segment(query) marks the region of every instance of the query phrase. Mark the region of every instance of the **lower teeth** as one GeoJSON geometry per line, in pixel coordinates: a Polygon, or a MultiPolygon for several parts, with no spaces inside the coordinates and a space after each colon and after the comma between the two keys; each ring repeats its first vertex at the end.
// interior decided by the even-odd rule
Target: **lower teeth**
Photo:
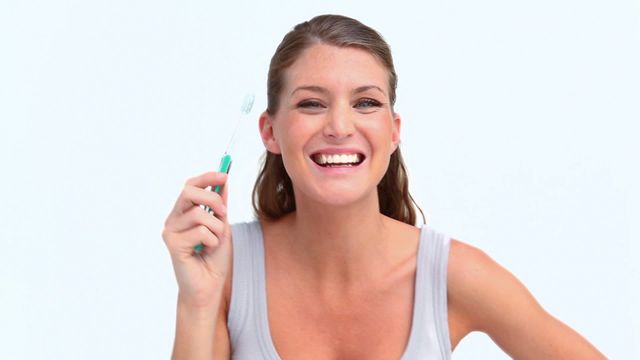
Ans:
{"type": "Polygon", "coordinates": [[[348,164],[325,164],[320,166],[327,167],[337,167],[346,166],[351,167],[355,165],[350,163],[348,164]]]}

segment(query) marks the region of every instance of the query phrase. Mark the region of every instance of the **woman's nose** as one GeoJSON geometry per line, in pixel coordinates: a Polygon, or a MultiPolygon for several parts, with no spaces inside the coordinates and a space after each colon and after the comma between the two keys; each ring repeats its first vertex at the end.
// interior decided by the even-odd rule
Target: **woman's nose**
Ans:
{"type": "Polygon", "coordinates": [[[354,115],[350,106],[346,105],[344,106],[335,106],[327,113],[327,117],[323,131],[324,136],[338,139],[348,137],[354,133],[355,129],[353,118],[354,115]]]}

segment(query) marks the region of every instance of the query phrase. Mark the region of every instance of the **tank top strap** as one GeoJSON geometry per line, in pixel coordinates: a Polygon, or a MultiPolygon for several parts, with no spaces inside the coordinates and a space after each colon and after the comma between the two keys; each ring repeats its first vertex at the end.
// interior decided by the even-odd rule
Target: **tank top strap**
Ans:
{"type": "Polygon", "coordinates": [[[233,263],[231,297],[229,306],[227,322],[232,350],[232,359],[258,359],[279,360],[269,336],[267,313],[265,274],[265,262],[263,236],[260,222],[256,220],[251,222],[232,224],[233,263]]]}
{"type": "Polygon", "coordinates": [[[439,232],[423,224],[421,231],[420,242],[417,256],[415,294],[412,326],[406,359],[412,359],[419,354],[421,358],[438,359],[450,359],[451,350],[448,326],[447,291],[447,270],[450,242],[450,238],[445,234],[439,232]]]}
{"type": "Polygon", "coordinates": [[[229,307],[227,317],[227,321],[231,343],[236,343],[246,325],[247,320],[250,316],[252,292],[251,285],[254,280],[252,275],[254,275],[252,255],[255,245],[251,242],[250,229],[247,223],[238,223],[231,226],[233,255],[232,263],[231,296],[229,302],[229,307]]]}

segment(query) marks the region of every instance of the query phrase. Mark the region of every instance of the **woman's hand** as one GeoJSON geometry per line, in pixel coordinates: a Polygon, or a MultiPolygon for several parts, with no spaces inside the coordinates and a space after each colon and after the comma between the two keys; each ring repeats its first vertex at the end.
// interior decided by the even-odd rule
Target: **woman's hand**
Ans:
{"type": "Polygon", "coordinates": [[[164,225],[162,237],[170,253],[179,289],[179,302],[190,307],[201,308],[213,306],[221,295],[229,268],[231,260],[231,231],[227,219],[227,187],[223,186],[227,179],[227,174],[219,172],[208,172],[190,179],[186,183],[164,225]],[[219,184],[223,190],[221,195],[205,189],[209,186],[214,187],[219,184]],[[205,246],[199,254],[195,252],[194,247],[201,243],[205,246]],[[199,206],[206,205],[213,209],[214,216],[199,206]]]}

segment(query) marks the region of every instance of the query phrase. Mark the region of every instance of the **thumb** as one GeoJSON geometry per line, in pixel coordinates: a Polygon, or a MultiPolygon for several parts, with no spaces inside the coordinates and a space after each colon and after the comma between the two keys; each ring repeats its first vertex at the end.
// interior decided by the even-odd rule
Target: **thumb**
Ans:
{"type": "Polygon", "coordinates": [[[222,198],[224,204],[226,207],[228,202],[229,184],[229,179],[227,175],[227,179],[221,188],[221,192],[220,194],[222,198]]]}
{"type": "Polygon", "coordinates": [[[229,271],[232,255],[232,248],[231,239],[232,235],[231,230],[231,226],[225,222],[225,226],[223,234],[219,238],[219,243],[215,248],[211,248],[203,255],[203,259],[208,265],[208,269],[221,278],[225,277],[229,271]]]}

